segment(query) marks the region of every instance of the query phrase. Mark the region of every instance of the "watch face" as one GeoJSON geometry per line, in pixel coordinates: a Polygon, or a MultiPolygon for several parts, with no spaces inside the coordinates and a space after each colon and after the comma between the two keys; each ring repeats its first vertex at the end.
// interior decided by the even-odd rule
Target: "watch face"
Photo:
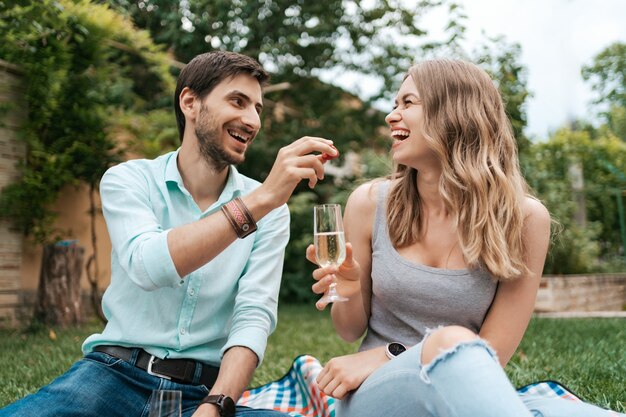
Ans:
{"type": "Polygon", "coordinates": [[[397,356],[402,353],[406,351],[406,347],[403,345],[399,343],[393,342],[388,345],[388,349],[390,353],[394,356],[397,356]]]}
{"type": "Polygon", "coordinates": [[[225,395],[222,399],[220,406],[221,410],[221,416],[228,417],[234,416],[235,414],[236,409],[234,401],[230,397],[226,396],[225,395]]]}

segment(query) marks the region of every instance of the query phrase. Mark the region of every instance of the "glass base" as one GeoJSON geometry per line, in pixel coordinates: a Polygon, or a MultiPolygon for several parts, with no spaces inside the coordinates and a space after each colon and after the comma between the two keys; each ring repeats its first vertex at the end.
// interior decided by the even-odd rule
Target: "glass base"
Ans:
{"type": "Polygon", "coordinates": [[[336,294],[328,294],[323,296],[319,301],[319,302],[328,303],[340,302],[344,302],[349,300],[349,298],[341,296],[341,295],[334,293],[336,294]]]}

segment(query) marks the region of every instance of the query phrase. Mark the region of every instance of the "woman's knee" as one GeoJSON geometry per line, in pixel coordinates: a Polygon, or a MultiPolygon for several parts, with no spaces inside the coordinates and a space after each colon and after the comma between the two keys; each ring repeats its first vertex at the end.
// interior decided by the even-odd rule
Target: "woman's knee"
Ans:
{"type": "Polygon", "coordinates": [[[459,344],[477,339],[478,335],[472,331],[462,326],[447,326],[434,331],[427,336],[422,347],[422,365],[426,365],[428,364],[443,351],[453,348],[459,344]]]}

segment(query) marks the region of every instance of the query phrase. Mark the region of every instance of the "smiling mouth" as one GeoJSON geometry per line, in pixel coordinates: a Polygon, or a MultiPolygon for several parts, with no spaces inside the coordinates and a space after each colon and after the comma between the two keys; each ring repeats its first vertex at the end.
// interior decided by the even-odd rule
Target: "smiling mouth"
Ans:
{"type": "Polygon", "coordinates": [[[392,138],[396,140],[402,141],[408,138],[410,132],[405,130],[393,130],[391,133],[392,138]]]}
{"type": "Polygon", "coordinates": [[[246,144],[252,140],[253,139],[253,135],[244,133],[231,129],[227,129],[228,134],[236,140],[240,142],[241,143],[246,144]]]}

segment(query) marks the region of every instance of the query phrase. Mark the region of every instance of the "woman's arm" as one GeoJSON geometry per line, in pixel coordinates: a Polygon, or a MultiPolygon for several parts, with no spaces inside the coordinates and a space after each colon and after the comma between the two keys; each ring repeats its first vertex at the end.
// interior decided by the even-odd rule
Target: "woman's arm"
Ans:
{"type": "Polygon", "coordinates": [[[523,209],[524,213],[523,240],[527,265],[529,272],[517,279],[499,283],[495,298],[480,331],[480,336],[489,342],[496,351],[501,365],[505,366],[513,355],[519,344],[527,327],[534,308],[535,300],[541,278],[550,238],[550,216],[546,208],[537,200],[530,198],[526,198],[523,209]]]}
{"type": "MultiPolygon", "coordinates": [[[[344,226],[347,242],[350,242],[347,249],[346,260],[338,269],[331,267],[317,269],[313,274],[313,278],[318,281],[313,286],[313,291],[318,294],[324,294],[332,280],[334,272],[338,284],[337,289],[340,294],[349,298],[347,302],[334,303],[331,312],[335,328],[340,337],[349,342],[353,342],[363,335],[366,330],[370,312],[371,286],[371,261],[372,251],[371,247],[372,229],[376,207],[376,186],[370,183],[359,186],[349,197],[344,214],[344,226]]],[[[314,249],[312,245],[307,249],[307,258],[314,263],[314,249]]],[[[320,309],[325,308],[326,304],[317,302],[316,306],[320,309]]]]}

